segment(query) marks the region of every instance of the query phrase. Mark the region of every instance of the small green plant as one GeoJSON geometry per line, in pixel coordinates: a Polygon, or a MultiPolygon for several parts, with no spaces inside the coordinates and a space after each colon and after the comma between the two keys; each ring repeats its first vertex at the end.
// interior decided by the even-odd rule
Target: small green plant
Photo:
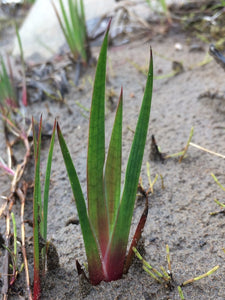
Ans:
{"type": "Polygon", "coordinates": [[[8,74],[6,68],[6,66],[4,62],[2,56],[1,58],[1,62],[0,83],[0,110],[3,116],[4,115],[8,115],[9,111],[14,110],[19,107],[16,99],[15,91],[13,86],[12,79],[8,74]]]}
{"type": "Polygon", "coordinates": [[[40,120],[39,126],[38,139],[36,136],[34,125],[34,120],[32,119],[33,134],[34,146],[35,168],[34,190],[33,203],[33,222],[34,256],[34,278],[33,295],[33,299],[39,299],[41,291],[40,284],[40,280],[41,270],[43,274],[45,270],[45,259],[47,243],[47,227],[48,205],[49,189],[51,168],[53,152],[55,135],[55,131],[56,121],[53,128],[53,132],[50,145],[48,158],[47,162],[45,180],[43,198],[43,203],[42,200],[41,190],[40,173],[40,160],[41,140],[42,116],[40,120]]]}
{"type": "Polygon", "coordinates": [[[75,61],[81,60],[83,63],[87,63],[90,57],[90,52],[87,35],[85,17],[84,7],[83,0],[68,0],[69,13],[67,15],[65,7],[62,0],[59,0],[60,4],[60,8],[62,13],[62,18],[61,18],[57,9],[53,1],[52,3],[61,28],[72,54],[75,61]]]}
{"type": "MultiPolygon", "coordinates": [[[[152,51],[149,67],[146,86],[139,116],[129,157],[125,177],[124,188],[121,194],[121,173],[122,151],[122,108],[123,98],[122,91],[119,99],[106,162],[105,158],[105,88],[107,47],[108,39],[108,27],[102,46],[98,60],[94,84],[90,117],[87,162],[87,189],[88,207],[86,207],[84,196],[80,184],[73,162],[59,126],[57,123],[58,138],[74,196],[81,226],[87,258],[90,282],[95,285],[103,281],[110,281],[119,279],[123,276],[124,269],[128,270],[129,266],[125,266],[125,261],[129,234],[143,156],[148,128],[150,114],[153,80],[153,68],[152,51]]],[[[143,230],[146,214],[144,214],[139,223],[143,224],[139,228],[139,233],[135,232],[136,236],[143,230]]]]}
{"type": "MultiPolygon", "coordinates": [[[[1,60],[0,82],[0,112],[1,112],[3,116],[6,116],[10,117],[11,112],[17,112],[19,108],[19,105],[15,89],[14,82],[14,78],[11,66],[9,57],[7,57],[7,64],[9,71],[9,75],[4,61],[2,57],[1,56],[0,62],[1,60]]],[[[23,54],[23,50],[21,40],[17,26],[15,24],[15,29],[18,42],[19,46],[22,66],[22,104],[27,107],[27,95],[26,86],[25,67],[25,63],[23,54]]]]}
{"type": "Polygon", "coordinates": [[[24,56],[22,44],[21,38],[19,32],[17,25],[15,25],[16,35],[17,38],[20,51],[21,62],[22,66],[22,102],[25,107],[26,107],[28,103],[27,102],[27,94],[26,77],[26,72],[24,56]]]}
{"type": "Polygon", "coordinates": [[[24,263],[19,266],[18,260],[18,256],[17,239],[17,231],[15,217],[13,212],[12,211],[11,215],[13,226],[13,251],[9,249],[9,248],[5,246],[6,250],[9,252],[11,260],[11,264],[9,266],[12,271],[12,274],[10,274],[10,283],[9,281],[10,286],[12,286],[16,280],[19,273],[21,273],[24,267],[24,263]]]}
{"type": "Polygon", "coordinates": [[[218,270],[219,266],[216,266],[207,272],[201,275],[189,279],[180,284],[176,283],[173,277],[172,271],[170,254],[169,247],[170,246],[166,245],[166,254],[167,258],[168,270],[166,271],[164,267],[160,265],[160,271],[155,268],[148,263],[141,255],[135,247],[132,248],[137,258],[141,261],[143,265],[143,269],[156,281],[161,284],[165,284],[165,286],[171,290],[175,288],[175,286],[177,287],[179,295],[181,300],[185,300],[183,293],[182,288],[183,287],[194,282],[207,277],[214,273],[214,272],[218,270]]]}

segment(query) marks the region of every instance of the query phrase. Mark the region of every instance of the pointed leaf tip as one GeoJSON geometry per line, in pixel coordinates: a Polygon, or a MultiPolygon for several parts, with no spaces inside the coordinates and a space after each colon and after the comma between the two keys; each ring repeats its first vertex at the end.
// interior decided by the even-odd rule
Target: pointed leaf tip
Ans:
{"type": "Polygon", "coordinates": [[[121,86],[120,99],[123,95],[123,86],[121,86]]]}
{"type": "Polygon", "coordinates": [[[108,34],[111,24],[112,21],[112,17],[111,17],[108,24],[106,31],[107,35],[108,34]]]}
{"type": "Polygon", "coordinates": [[[61,131],[58,121],[57,122],[56,124],[58,136],[61,132],[61,131]]]}
{"type": "Polygon", "coordinates": [[[53,131],[55,131],[56,126],[57,122],[57,120],[55,119],[53,127],[53,131]]]}
{"type": "Polygon", "coordinates": [[[152,49],[151,45],[150,47],[150,57],[151,61],[153,57],[152,49]]]}

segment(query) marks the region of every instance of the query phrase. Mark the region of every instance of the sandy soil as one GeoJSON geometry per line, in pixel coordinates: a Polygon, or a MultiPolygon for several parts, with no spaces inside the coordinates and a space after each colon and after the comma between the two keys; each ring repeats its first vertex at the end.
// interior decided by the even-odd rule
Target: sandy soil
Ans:
{"type": "MultiPolygon", "coordinates": [[[[168,160],[163,163],[159,161],[150,163],[152,178],[159,173],[163,178],[165,189],[162,189],[160,177],[154,187],[154,194],[149,197],[149,214],[143,235],[145,239],[145,259],[158,269],[162,265],[167,269],[166,254],[166,243],[170,248],[174,286],[171,290],[155,282],[138,264],[134,264],[123,279],[110,283],[101,283],[97,288],[79,281],[75,266],[75,258],[83,264],[86,260],[80,226],[72,224],[66,226],[66,222],[72,217],[77,218],[77,213],[58,143],[56,139],[52,171],[52,180],[49,207],[48,237],[56,246],[60,259],[60,269],[53,273],[49,272],[44,280],[42,299],[156,299],[180,299],[176,286],[189,278],[205,273],[216,265],[220,266],[219,270],[211,276],[184,287],[183,291],[186,299],[214,299],[221,300],[225,298],[224,283],[225,271],[224,267],[225,255],[222,249],[224,245],[224,213],[212,217],[209,213],[219,209],[212,199],[216,198],[223,202],[224,193],[216,184],[209,173],[214,173],[223,184],[225,181],[223,159],[196,149],[190,146],[187,157],[180,164],[177,158],[168,160]]],[[[154,86],[150,124],[141,174],[144,186],[148,188],[146,169],[146,162],[149,161],[151,135],[154,134],[162,152],[173,153],[180,151],[186,144],[191,127],[194,126],[193,142],[219,153],[224,153],[224,123],[225,101],[206,98],[198,99],[199,95],[206,91],[224,91],[224,72],[214,61],[198,68],[198,63],[203,61],[209,45],[203,45],[204,52],[191,52],[186,36],[181,34],[171,34],[165,37],[157,37],[150,42],[154,52],[154,76],[169,74],[172,70],[172,61],[182,61],[185,71],[173,77],[154,80],[154,86]],[[178,42],[183,45],[182,51],[176,51],[174,45],[178,42]]],[[[123,46],[110,48],[108,52],[108,77],[107,90],[112,89],[119,95],[121,84],[124,89],[123,161],[123,176],[133,135],[129,127],[134,130],[143,94],[146,77],[131,64],[135,63],[147,69],[149,57],[149,43],[146,38],[123,46]]],[[[44,121],[53,124],[55,116],[59,122],[75,163],[83,189],[86,195],[86,162],[88,127],[88,118],[84,117],[85,111],[76,105],[75,101],[90,109],[92,87],[89,79],[93,80],[94,69],[89,68],[83,76],[83,90],[72,88],[66,98],[67,106],[53,101],[46,101],[30,105],[27,114],[38,119],[42,112],[44,121]]],[[[107,104],[106,127],[106,145],[108,145],[114,114],[107,104]]],[[[131,231],[133,232],[145,204],[138,201],[135,208],[131,231]]],[[[7,177],[2,173],[0,178],[1,184],[1,194],[7,195],[9,183],[7,177]]],[[[26,200],[26,219],[32,219],[32,194],[26,200]]],[[[42,159],[42,167],[44,172],[49,143],[47,139],[43,144],[42,159]]],[[[25,287],[19,298],[19,290],[15,290],[15,294],[8,299],[25,299],[25,287]]],[[[31,181],[33,177],[32,168],[28,167],[25,177],[31,181]]],[[[20,202],[14,205],[14,212],[19,217],[20,202]]],[[[26,224],[27,237],[32,237],[32,231],[26,224]]],[[[4,220],[0,219],[1,233],[4,233],[4,220]]],[[[3,141],[0,147],[2,154],[5,150],[5,146],[3,141]]],[[[5,251],[0,251],[0,261],[5,251]]],[[[21,274],[21,283],[25,274],[21,274]]]]}

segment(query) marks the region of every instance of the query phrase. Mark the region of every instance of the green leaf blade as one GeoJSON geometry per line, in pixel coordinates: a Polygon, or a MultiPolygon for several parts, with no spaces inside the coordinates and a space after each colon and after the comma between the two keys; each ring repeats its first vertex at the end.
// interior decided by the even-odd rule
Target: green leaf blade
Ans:
{"type": "Polygon", "coordinates": [[[77,53],[77,54],[81,52],[82,44],[81,46],[80,33],[81,30],[79,28],[80,24],[79,19],[79,10],[77,1],[69,0],[69,12],[71,25],[70,30],[70,34],[69,32],[70,37],[73,42],[74,51],[78,52],[77,53]]]}
{"type": "Polygon", "coordinates": [[[122,121],[123,107],[123,103],[122,88],[121,93],[118,105],[115,119],[111,137],[106,163],[105,172],[105,194],[109,218],[110,228],[110,233],[112,233],[120,202],[121,178],[122,151],[122,121]]]}
{"type": "Polygon", "coordinates": [[[112,280],[116,280],[122,276],[127,245],[133,211],[140,172],[141,168],[145,145],[149,121],[151,104],[153,83],[153,69],[152,50],[151,53],[151,57],[145,91],[139,116],[133,141],[128,161],[125,178],[124,188],[121,202],[111,242],[105,258],[106,267],[112,280]],[[116,264],[116,270],[114,269],[116,264]]]}
{"type": "Polygon", "coordinates": [[[108,37],[108,30],[107,30],[101,49],[96,70],[95,80],[94,84],[90,117],[89,128],[88,154],[87,159],[87,183],[88,205],[88,210],[90,221],[94,229],[96,235],[98,239],[103,256],[108,244],[109,235],[108,226],[108,219],[104,193],[103,176],[103,172],[105,157],[105,90],[106,68],[107,49],[108,37]]]}
{"type": "Polygon", "coordinates": [[[34,191],[33,198],[33,230],[34,264],[34,279],[33,298],[35,299],[39,299],[40,294],[41,290],[40,285],[40,272],[39,249],[39,241],[40,227],[39,220],[41,209],[40,205],[41,201],[41,197],[40,174],[40,154],[41,136],[42,120],[42,116],[40,119],[38,136],[38,140],[36,140],[36,138],[35,127],[33,117],[32,120],[32,124],[34,141],[35,165],[34,191]]]}
{"type": "Polygon", "coordinates": [[[54,145],[55,138],[55,134],[56,120],[54,123],[52,136],[51,139],[48,157],[46,169],[45,182],[44,188],[43,203],[43,230],[42,235],[45,240],[47,239],[47,226],[48,208],[49,190],[50,182],[50,178],[52,161],[54,145]]]}
{"type": "Polygon", "coordinates": [[[92,284],[97,284],[104,279],[103,274],[101,259],[99,253],[99,248],[88,217],[84,197],[81,188],[79,180],[74,166],[68,149],[60,129],[59,125],[57,124],[58,139],[60,144],[61,150],[64,160],[75,200],[80,222],[83,237],[84,241],[87,258],[88,262],[88,266],[90,279],[92,284]]]}
{"type": "Polygon", "coordinates": [[[71,24],[70,23],[69,18],[67,14],[62,0],[58,0],[60,1],[60,6],[62,14],[62,19],[60,16],[53,2],[52,1],[54,9],[61,28],[68,44],[70,48],[73,55],[76,56],[77,56],[76,46],[74,40],[74,36],[71,24]]]}

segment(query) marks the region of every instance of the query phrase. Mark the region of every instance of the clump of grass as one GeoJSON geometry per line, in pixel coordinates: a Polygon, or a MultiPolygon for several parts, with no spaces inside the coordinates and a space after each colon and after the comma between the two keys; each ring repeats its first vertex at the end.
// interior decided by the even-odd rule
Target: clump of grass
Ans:
{"type": "MultiPolygon", "coordinates": [[[[105,162],[105,89],[107,49],[108,39],[108,27],[101,49],[97,65],[93,91],[91,110],[90,115],[88,148],[87,161],[87,189],[88,207],[87,207],[77,174],[68,149],[59,126],[57,125],[58,136],[61,149],[73,192],[77,208],[83,236],[87,258],[90,282],[95,285],[103,281],[110,281],[119,279],[123,276],[124,269],[128,270],[129,266],[127,266],[125,262],[128,240],[139,178],[142,162],[149,121],[151,104],[153,81],[153,68],[152,51],[145,91],[127,166],[123,191],[121,191],[122,135],[122,117],[123,95],[122,88],[118,104],[107,157],[105,162]]],[[[146,209],[142,217],[139,222],[138,229],[135,233],[137,237],[143,229],[147,215],[146,209]]],[[[135,242],[134,247],[139,238],[134,238],[135,242]]]]}
{"type": "Polygon", "coordinates": [[[0,78],[0,110],[2,114],[3,115],[7,116],[9,113],[9,112],[18,108],[18,104],[12,80],[12,77],[10,77],[7,71],[6,66],[2,57],[1,57],[0,61],[1,65],[0,78]]]}
{"type": "Polygon", "coordinates": [[[28,105],[27,98],[27,94],[26,77],[26,70],[24,56],[22,44],[21,38],[19,32],[18,27],[15,25],[16,34],[20,51],[21,62],[22,66],[22,102],[25,107],[28,105]]]}
{"type": "MultiPolygon", "coordinates": [[[[19,107],[19,101],[16,92],[14,84],[14,79],[13,72],[11,66],[9,57],[7,55],[7,64],[9,72],[7,72],[6,64],[1,56],[0,61],[1,65],[0,78],[0,110],[3,116],[11,117],[10,116],[11,112],[18,113],[19,107]]],[[[23,106],[27,106],[27,92],[26,87],[25,64],[22,45],[22,44],[18,29],[16,25],[15,24],[15,29],[18,42],[19,46],[22,66],[22,102],[23,106]]]]}
{"type": "Polygon", "coordinates": [[[45,270],[45,264],[48,244],[47,241],[47,228],[48,206],[50,179],[51,168],[53,152],[55,135],[55,130],[56,122],[55,122],[52,135],[46,169],[45,182],[44,186],[43,201],[42,200],[41,188],[40,175],[40,162],[41,140],[42,116],[40,120],[39,126],[38,139],[36,136],[34,125],[34,121],[32,118],[33,135],[34,145],[35,167],[34,191],[33,200],[33,223],[34,257],[34,278],[33,295],[33,299],[39,299],[41,292],[40,283],[40,279],[41,273],[44,274],[45,270]]]}
{"type": "Polygon", "coordinates": [[[53,1],[52,3],[61,28],[69,47],[73,57],[75,61],[81,60],[85,65],[89,61],[90,57],[90,52],[87,35],[86,26],[84,7],[83,0],[68,0],[69,13],[66,13],[66,10],[62,0],[59,0],[62,17],[60,17],[59,13],[53,1]]]}

